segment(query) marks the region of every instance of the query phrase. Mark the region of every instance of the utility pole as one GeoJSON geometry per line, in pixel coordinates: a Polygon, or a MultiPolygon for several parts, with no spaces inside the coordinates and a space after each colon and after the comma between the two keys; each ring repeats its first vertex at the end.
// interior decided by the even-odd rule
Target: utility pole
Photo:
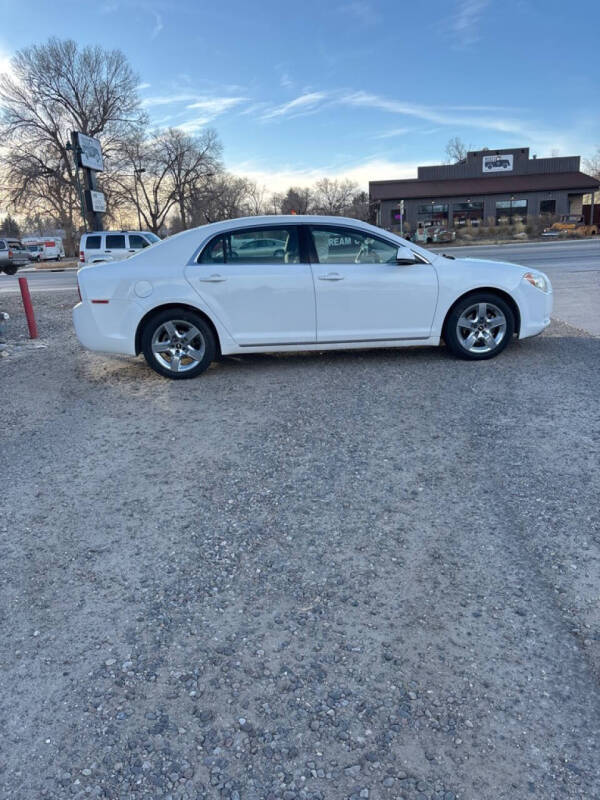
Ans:
{"type": "Polygon", "coordinates": [[[145,169],[139,168],[134,170],[134,184],[135,188],[136,204],[138,219],[138,230],[142,231],[141,216],[137,181],[140,174],[145,172],[145,169]]]}

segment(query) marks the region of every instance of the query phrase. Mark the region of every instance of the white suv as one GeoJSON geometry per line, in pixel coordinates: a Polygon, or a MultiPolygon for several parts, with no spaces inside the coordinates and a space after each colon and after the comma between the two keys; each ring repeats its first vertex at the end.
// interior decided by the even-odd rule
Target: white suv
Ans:
{"type": "Polygon", "coordinates": [[[143,249],[161,241],[154,233],[143,231],[105,231],[91,232],[83,234],[80,241],[80,254],[79,261],[83,264],[88,264],[119,261],[127,258],[143,249]]]}

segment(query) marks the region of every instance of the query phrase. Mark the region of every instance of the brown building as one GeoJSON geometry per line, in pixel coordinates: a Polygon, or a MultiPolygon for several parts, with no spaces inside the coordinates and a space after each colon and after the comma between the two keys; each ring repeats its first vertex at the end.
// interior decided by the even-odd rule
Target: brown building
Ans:
{"type": "Polygon", "coordinates": [[[529,158],[529,148],[471,151],[465,159],[455,164],[418,167],[417,179],[380,181],[369,182],[370,199],[377,212],[377,224],[384,228],[396,231],[414,231],[419,227],[434,225],[453,228],[468,224],[477,225],[510,224],[542,215],[550,217],[571,214],[582,215],[583,195],[591,195],[594,206],[594,193],[600,186],[600,181],[580,171],[580,157],[529,158]]]}

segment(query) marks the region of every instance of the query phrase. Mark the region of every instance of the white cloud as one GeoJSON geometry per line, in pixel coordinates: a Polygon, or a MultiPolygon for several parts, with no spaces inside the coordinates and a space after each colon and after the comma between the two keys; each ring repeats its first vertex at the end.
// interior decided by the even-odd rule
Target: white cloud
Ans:
{"type": "Polygon", "coordinates": [[[365,0],[352,0],[351,2],[347,2],[338,7],[338,13],[350,15],[363,24],[370,25],[374,24],[380,20],[381,16],[373,7],[370,3],[365,0]]]}
{"type": "Polygon", "coordinates": [[[151,84],[146,82],[142,83],[141,83],[135,88],[139,91],[141,91],[147,89],[151,87],[151,84]]]}
{"type": "Polygon", "coordinates": [[[362,188],[367,189],[369,180],[379,180],[395,178],[416,178],[418,166],[424,162],[395,162],[376,157],[352,164],[343,167],[329,165],[320,167],[299,169],[288,165],[277,168],[270,168],[264,165],[249,161],[228,164],[228,169],[237,174],[245,176],[266,187],[269,192],[277,192],[284,191],[291,186],[309,186],[324,177],[355,180],[362,188]]]}
{"type": "Polygon", "coordinates": [[[151,39],[155,39],[160,33],[163,30],[164,26],[163,22],[162,17],[157,11],[151,11],[155,18],[155,24],[151,34],[151,39]]]}
{"type": "Polygon", "coordinates": [[[275,107],[263,113],[261,119],[266,120],[291,115],[297,116],[300,113],[305,113],[316,110],[322,101],[326,99],[327,94],[323,92],[308,92],[284,104],[275,107]]]}
{"type": "Polygon", "coordinates": [[[490,3],[490,0],[459,0],[451,28],[459,45],[464,47],[474,43],[480,39],[479,28],[481,18],[483,13],[490,3]]]}
{"type": "Polygon", "coordinates": [[[11,54],[0,44],[0,74],[7,74],[12,75],[11,54]]]}
{"type": "Polygon", "coordinates": [[[378,139],[385,139],[394,138],[405,135],[414,131],[410,128],[396,128],[391,130],[385,131],[375,135],[373,138],[378,139]]]}
{"type": "Polygon", "coordinates": [[[206,112],[213,116],[219,115],[243,102],[247,99],[243,97],[203,97],[197,99],[191,104],[186,107],[189,109],[198,109],[206,112]]]}
{"type": "MultiPolygon", "coordinates": [[[[456,131],[472,128],[491,131],[519,138],[523,144],[534,144],[540,149],[545,151],[551,146],[559,146],[564,139],[563,135],[553,131],[545,131],[537,126],[512,117],[502,117],[499,112],[503,109],[493,109],[493,107],[474,107],[466,113],[460,113],[459,107],[433,107],[396,100],[360,91],[353,91],[340,95],[337,102],[343,105],[362,108],[370,108],[395,114],[407,116],[450,127],[456,131]],[[475,108],[485,109],[485,114],[479,115],[472,113],[475,108]],[[491,117],[492,109],[497,112],[491,117]]],[[[494,147],[495,143],[490,143],[490,147],[494,147]]]]}

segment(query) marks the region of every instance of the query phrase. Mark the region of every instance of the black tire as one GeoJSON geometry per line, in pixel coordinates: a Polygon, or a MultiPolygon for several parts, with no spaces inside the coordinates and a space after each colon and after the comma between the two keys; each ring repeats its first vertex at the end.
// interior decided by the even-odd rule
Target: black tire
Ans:
{"type": "MultiPolygon", "coordinates": [[[[447,317],[443,331],[443,338],[450,351],[457,357],[468,360],[486,360],[497,356],[508,346],[515,332],[515,317],[513,311],[504,299],[492,292],[479,292],[467,296],[456,303],[447,317]],[[459,329],[458,324],[463,314],[473,307],[480,304],[488,304],[498,310],[505,317],[505,327],[502,337],[492,349],[483,349],[487,346],[483,344],[481,353],[468,349],[465,345],[463,337],[459,334],[459,330],[467,336],[469,331],[463,328],[459,329]]],[[[492,334],[495,329],[498,338],[501,329],[491,325],[492,334]]],[[[474,330],[477,336],[488,335],[483,331],[474,330]]]]}
{"type": "MultiPolygon", "coordinates": [[[[187,309],[175,307],[156,313],[145,324],[141,336],[141,348],[148,365],[155,371],[163,376],[176,380],[193,378],[204,372],[215,358],[218,349],[213,331],[200,314],[187,309]],[[175,372],[165,364],[166,358],[171,357],[167,353],[164,358],[153,351],[153,341],[155,334],[159,334],[160,329],[169,322],[174,323],[179,323],[179,329],[188,325],[196,328],[201,339],[197,338],[191,343],[196,344],[201,341],[204,347],[203,356],[193,366],[181,365],[185,366],[184,370],[175,372]]],[[[182,355],[181,361],[189,357],[182,355]]]]}
{"type": "Polygon", "coordinates": [[[4,272],[8,275],[12,276],[16,274],[18,269],[18,267],[14,266],[6,266],[8,267],[4,267],[4,272]]]}

